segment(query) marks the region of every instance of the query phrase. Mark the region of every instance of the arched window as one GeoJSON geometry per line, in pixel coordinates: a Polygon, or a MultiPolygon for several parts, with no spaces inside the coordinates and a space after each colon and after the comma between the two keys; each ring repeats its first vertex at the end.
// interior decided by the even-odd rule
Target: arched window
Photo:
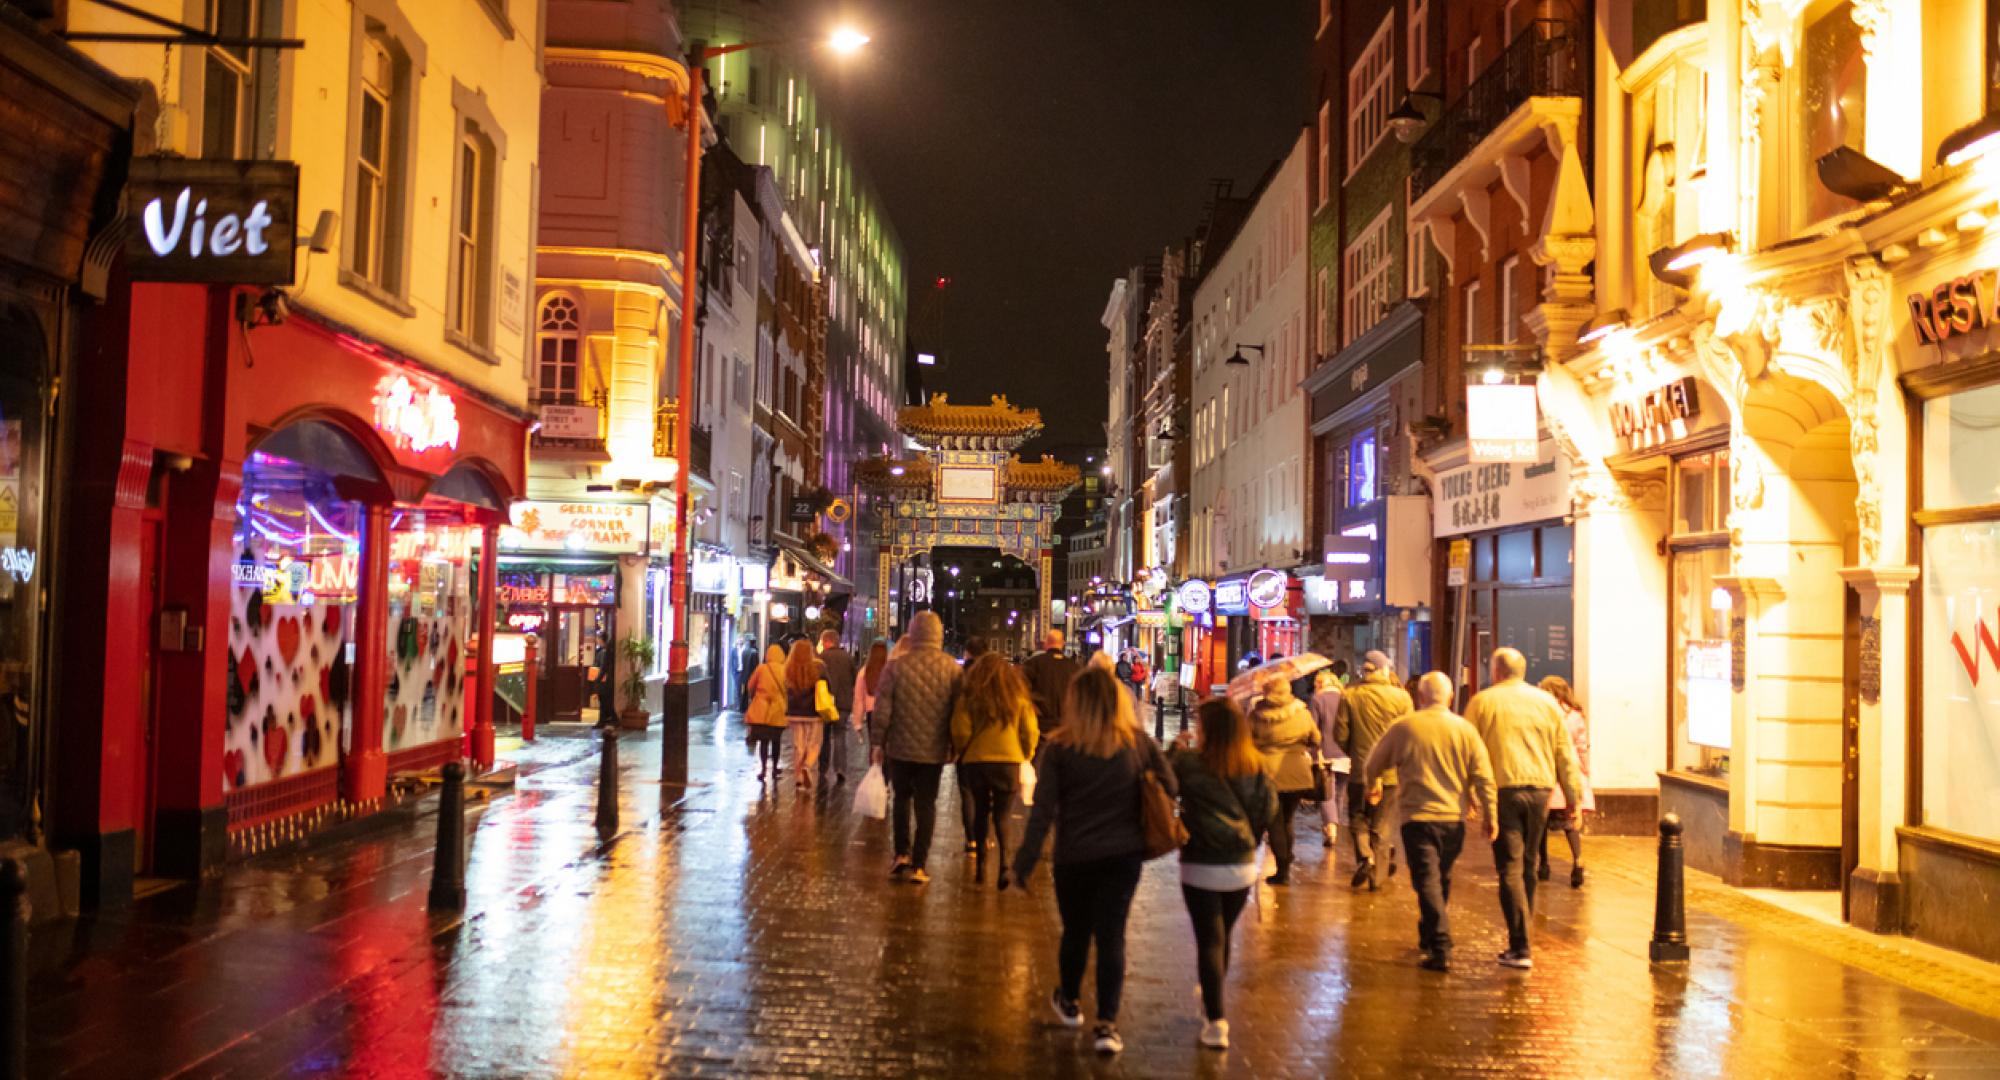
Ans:
{"type": "Polygon", "coordinates": [[[577,405],[579,393],[580,313],[576,300],[565,294],[557,293],[549,296],[543,303],[537,327],[538,370],[537,381],[537,402],[543,404],[577,405]]]}

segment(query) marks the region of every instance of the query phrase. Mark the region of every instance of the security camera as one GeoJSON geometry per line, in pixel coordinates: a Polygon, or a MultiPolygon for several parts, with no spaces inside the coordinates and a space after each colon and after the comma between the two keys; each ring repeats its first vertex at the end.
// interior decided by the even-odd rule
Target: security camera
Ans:
{"type": "Polygon", "coordinates": [[[300,242],[306,245],[312,253],[328,253],[333,250],[340,216],[334,210],[322,210],[317,217],[315,225],[309,236],[300,238],[300,242]]]}

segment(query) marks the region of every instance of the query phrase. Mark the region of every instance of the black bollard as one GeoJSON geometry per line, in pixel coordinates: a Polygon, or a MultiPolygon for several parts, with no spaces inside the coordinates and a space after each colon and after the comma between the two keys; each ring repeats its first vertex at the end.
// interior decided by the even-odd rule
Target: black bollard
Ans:
{"type": "Polygon", "coordinates": [[[1668,813],[1661,820],[1657,876],[1655,926],[1649,950],[1652,962],[1686,962],[1690,955],[1686,934],[1682,823],[1676,814],[1668,813]]]}
{"type": "Polygon", "coordinates": [[[444,764],[442,771],[443,782],[438,811],[438,830],[433,877],[428,897],[428,909],[435,912],[462,912],[466,905],[465,871],[466,867],[464,765],[455,761],[444,764]]]}
{"type": "Polygon", "coordinates": [[[11,858],[0,859],[0,932],[4,932],[4,941],[0,941],[0,1039],[4,1039],[5,1047],[0,1053],[0,1079],[18,1080],[27,1076],[26,1059],[27,968],[28,957],[27,938],[31,912],[27,891],[26,867],[19,859],[11,858]]]}
{"type": "Polygon", "coordinates": [[[617,833],[619,827],[617,729],[608,726],[602,730],[602,749],[596,820],[596,828],[600,838],[607,839],[617,833]]]}

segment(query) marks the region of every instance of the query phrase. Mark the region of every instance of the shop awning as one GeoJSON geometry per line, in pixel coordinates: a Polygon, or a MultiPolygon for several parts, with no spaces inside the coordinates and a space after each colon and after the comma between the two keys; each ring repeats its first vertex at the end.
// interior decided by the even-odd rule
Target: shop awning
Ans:
{"type": "Polygon", "coordinates": [[[804,546],[795,542],[780,538],[777,542],[783,553],[797,564],[801,569],[822,579],[835,589],[843,588],[851,592],[853,588],[853,583],[839,574],[822,562],[804,546]]]}

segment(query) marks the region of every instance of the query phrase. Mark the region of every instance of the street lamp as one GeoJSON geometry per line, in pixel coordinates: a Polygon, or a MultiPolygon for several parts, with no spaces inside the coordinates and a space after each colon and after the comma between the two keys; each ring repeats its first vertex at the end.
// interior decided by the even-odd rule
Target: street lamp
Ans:
{"type": "MultiPolygon", "coordinates": [[[[670,729],[678,720],[678,730],[662,732],[662,783],[677,783],[686,781],[687,726],[689,721],[688,649],[687,630],[690,595],[689,564],[693,374],[695,350],[695,301],[698,285],[700,169],[702,150],[701,126],[705,61],[754,48],[789,45],[789,41],[765,41],[706,47],[689,57],[685,112],[687,134],[679,363],[675,418],[675,540],[670,583],[673,626],[670,645],[668,679],[663,692],[663,710],[670,729]]],[[[870,41],[867,35],[853,28],[839,28],[823,43],[837,54],[851,54],[870,41]]]]}

